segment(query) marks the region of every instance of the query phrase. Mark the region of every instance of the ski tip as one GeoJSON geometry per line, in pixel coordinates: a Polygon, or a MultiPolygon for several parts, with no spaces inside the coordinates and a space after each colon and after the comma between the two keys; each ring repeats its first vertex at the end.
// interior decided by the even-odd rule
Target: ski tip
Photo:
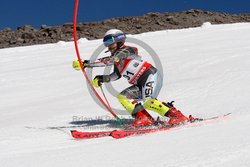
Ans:
{"type": "Polygon", "coordinates": [[[79,135],[77,134],[77,130],[72,130],[70,131],[73,138],[78,139],[79,139],[79,135]]]}
{"type": "Polygon", "coordinates": [[[71,134],[72,133],[76,132],[76,130],[71,130],[71,134]]]}

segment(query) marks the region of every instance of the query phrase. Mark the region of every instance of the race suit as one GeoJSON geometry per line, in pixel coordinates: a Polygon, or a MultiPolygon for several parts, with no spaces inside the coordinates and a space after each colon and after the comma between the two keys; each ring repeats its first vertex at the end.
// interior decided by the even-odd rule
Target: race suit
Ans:
{"type": "Polygon", "coordinates": [[[133,85],[124,90],[118,95],[118,99],[122,104],[128,111],[133,112],[133,106],[130,107],[124,106],[128,104],[121,101],[123,100],[119,100],[119,97],[124,96],[128,99],[135,100],[139,103],[144,102],[147,98],[156,99],[162,86],[162,78],[156,68],[147,62],[142,60],[138,53],[137,48],[128,46],[124,46],[116,51],[115,53],[108,57],[98,59],[98,62],[89,63],[89,67],[100,67],[114,65],[114,72],[109,75],[103,75],[103,82],[108,82],[117,80],[122,77],[122,76],[128,80],[128,84],[129,83],[133,85]]]}

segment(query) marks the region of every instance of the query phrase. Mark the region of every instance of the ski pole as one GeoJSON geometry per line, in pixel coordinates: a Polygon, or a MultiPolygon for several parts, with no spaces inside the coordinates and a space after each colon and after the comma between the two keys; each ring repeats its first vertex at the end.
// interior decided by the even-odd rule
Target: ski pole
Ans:
{"type": "MultiPolygon", "coordinates": [[[[111,111],[112,109],[108,100],[106,97],[106,96],[103,90],[102,85],[100,85],[100,88],[104,98],[106,102],[110,109],[111,111]]],[[[115,114],[114,113],[115,118],[119,121],[120,124],[124,126],[124,121],[121,119],[115,114]]]]}

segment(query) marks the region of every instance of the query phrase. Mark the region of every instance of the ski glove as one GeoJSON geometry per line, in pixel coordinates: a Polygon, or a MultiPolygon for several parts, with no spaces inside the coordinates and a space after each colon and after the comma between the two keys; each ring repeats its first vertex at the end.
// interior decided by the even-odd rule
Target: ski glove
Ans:
{"type": "Polygon", "coordinates": [[[92,84],[93,86],[97,88],[101,86],[102,84],[102,83],[106,82],[110,82],[111,80],[110,75],[98,75],[93,79],[92,84]]]}
{"type": "MultiPolygon", "coordinates": [[[[72,62],[72,66],[75,70],[79,71],[81,68],[80,64],[78,60],[76,60],[72,62]]],[[[89,65],[89,60],[84,60],[82,63],[84,68],[88,67],[89,65]]]]}
{"type": "Polygon", "coordinates": [[[103,75],[97,75],[94,79],[93,78],[92,85],[97,88],[101,86],[104,81],[103,79],[103,75]]]}

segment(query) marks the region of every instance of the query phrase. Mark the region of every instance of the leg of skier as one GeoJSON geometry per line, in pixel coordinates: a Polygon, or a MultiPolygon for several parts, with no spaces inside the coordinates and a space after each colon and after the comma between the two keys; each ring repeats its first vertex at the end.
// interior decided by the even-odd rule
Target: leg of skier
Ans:
{"type": "Polygon", "coordinates": [[[188,120],[188,118],[184,116],[181,112],[174,107],[172,103],[168,103],[160,102],[157,98],[158,95],[162,86],[162,79],[161,75],[157,72],[153,74],[151,74],[145,79],[144,83],[141,83],[142,87],[142,97],[144,102],[143,105],[144,108],[156,112],[162,116],[166,116],[170,118],[169,122],[167,123],[171,125],[176,124],[184,122],[188,120]]]}
{"type": "Polygon", "coordinates": [[[152,116],[144,109],[150,110],[156,112],[162,116],[166,116],[170,118],[168,122],[170,125],[184,122],[188,120],[188,118],[184,116],[181,112],[174,107],[172,103],[168,103],[160,102],[157,98],[158,95],[162,86],[162,79],[161,75],[157,72],[155,73],[150,75],[139,82],[138,85],[134,85],[128,88],[123,91],[117,96],[118,100],[123,106],[127,111],[129,111],[132,116],[136,119],[134,123],[132,124],[135,126],[141,126],[150,125],[154,123],[152,116]],[[143,100],[143,104],[139,103],[143,100]]]}
{"type": "Polygon", "coordinates": [[[150,115],[144,108],[140,101],[142,101],[141,95],[141,91],[139,87],[140,86],[134,85],[124,90],[117,96],[118,100],[123,106],[135,119],[134,124],[133,122],[132,126],[145,126],[152,125],[154,122],[154,120],[150,115]]]}

